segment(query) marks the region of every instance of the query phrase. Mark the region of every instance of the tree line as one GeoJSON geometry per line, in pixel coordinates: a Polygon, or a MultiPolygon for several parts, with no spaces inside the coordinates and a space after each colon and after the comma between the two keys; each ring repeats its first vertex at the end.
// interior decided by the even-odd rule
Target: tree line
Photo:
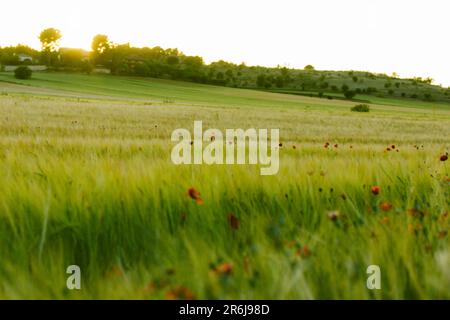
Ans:
{"type": "MultiPolygon", "coordinates": [[[[400,86],[406,87],[394,74],[390,77],[386,75],[374,74],[368,72],[358,73],[351,71],[346,74],[341,74],[336,81],[336,72],[317,72],[312,65],[305,66],[303,70],[286,68],[280,66],[273,68],[230,63],[222,60],[208,64],[199,56],[189,56],[174,48],[164,49],[158,46],[140,48],[131,46],[127,43],[119,44],[112,42],[107,35],[99,34],[93,37],[91,44],[91,51],[71,48],[60,48],[60,42],[62,35],[58,29],[49,28],[42,31],[39,35],[41,50],[36,50],[25,45],[0,48],[0,65],[44,64],[51,70],[58,70],[91,73],[94,69],[105,70],[115,75],[124,75],[161,78],[243,88],[256,88],[275,91],[291,90],[321,97],[332,98],[337,96],[324,93],[339,93],[349,100],[360,94],[395,95],[395,90],[401,90],[400,86]],[[364,85],[364,81],[370,82],[371,79],[376,79],[385,84],[377,87],[364,85]],[[32,59],[23,59],[24,54],[32,59]]],[[[413,78],[409,85],[430,84],[432,79],[413,78]]],[[[418,97],[417,93],[398,92],[398,97],[418,97]]]]}

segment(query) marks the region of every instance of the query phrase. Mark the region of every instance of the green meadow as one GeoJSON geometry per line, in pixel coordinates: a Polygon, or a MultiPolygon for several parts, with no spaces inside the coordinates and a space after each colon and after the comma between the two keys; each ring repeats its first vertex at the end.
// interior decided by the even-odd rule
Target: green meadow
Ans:
{"type": "Polygon", "coordinates": [[[327,299],[450,299],[450,285],[450,178],[449,161],[442,161],[450,145],[450,104],[357,96],[371,101],[369,113],[350,112],[355,102],[145,78],[36,72],[30,80],[17,80],[9,72],[0,75],[0,299],[327,299]],[[193,131],[194,120],[203,120],[203,128],[280,128],[280,169],[277,175],[261,177],[258,165],[174,165],[170,158],[172,147],[171,132],[179,127],[193,131]],[[81,269],[81,290],[68,290],[66,267],[77,264],[81,269]],[[381,289],[368,290],[366,268],[377,264],[381,271],[381,289]]]}

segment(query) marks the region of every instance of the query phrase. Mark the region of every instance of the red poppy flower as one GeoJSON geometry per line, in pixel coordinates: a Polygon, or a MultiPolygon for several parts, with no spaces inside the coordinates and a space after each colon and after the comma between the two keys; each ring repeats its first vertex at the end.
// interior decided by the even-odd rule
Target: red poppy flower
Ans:
{"type": "Polygon", "coordinates": [[[288,240],[290,241],[286,241],[286,245],[288,248],[292,248],[296,245],[296,241],[294,240],[288,240]]]}
{"type": "Polygon", "coordinates": [[[407,214],[412,217],[421,218],[423,218],[426,214],[426,213],[415,208],[411,208],[407,210],[407,214]]]}
{"type": "Polygon", "coordinates": [[[231,263],[227,262],[225,262],[215,267],[213,270],[216,274],[223,275],[229,275],[231,274],[233,269],[233,265],[231,263]]]}
{"type": "Polygon", "coordinates": [[[390,218],[386,216],[382,218],[380,222],[382,223],[380,224],[388,224],[390,220],[390,218]]]}
{"type": "Polygon", "coordinates": [[[410,223],[409,225],[408,223],[408,231],[412,234],[416,235],[422,230],[423,226],[420,224],[414,224],[410,223]]]}
{"type": "Polygon", "coordinates": [[[173,289],[166,293],[166,299],[171,300],[193,300],[195,299],[195,295],[192,293],[186,288],[182,286],[181,286],[173,289]]]}
{"type": "Polygon", "coordinates": [[[380,192],[380,187],[378,186],[373,186],[371,187],[371,191],[374,195],[378,195],[380,192]]]}
{"type": "Polygon", "coordinates": [[[106,273],[106,277],[109,278],[113,278],[122,277],[124,274],[123,269],[118,266],[114,266],[113,268],[106,273]]]}
{"type": "Polygon", "coordinates": [[[331,221],[335,221],[338,220],[338,219],[340,215],[339,211],[331,211],[329,212],[328,213],[328,217],[331,221]]]}
{"type": "Polygon", "coordinates": [[[300,248],[296,251],[296,255],[300,257],[306,258],[310,256],[311,255],[311,251],[307,245],[304,245],[304,246],[300,248]]]}
{"type": "Polygon", "coordinates": [[[447,230],[441,230],[443,231],[439,231],[438,236],[438,238],[442,240],[443,239],[447,236],[448,232],[447,230]]]}
{"type": "Polygon", "coordinates": [[[448,160],[448,155],[446,154],[440,156],[440,161],[444,161],[448,160]]]}
{"type": "Polygon", "coordinates": [[[228,220],[230,227],[234,230],[238,230],[240,226],[240,222],[239,220],[234,214],[230,213],[228,216],[228,220]]]}
{"type": "Polygon", "coordinates": [[[382,202],[379,206],[381,210],[386,211],[388,211],[392,209],[393,207],[393,205],[391,203],[387,202],[382,202]]]}
{"type": "Polygon", "coordinates": [[[188,193],[189,197],[196,201],[196,203],[200,205],[204,203],[203,200],[200,195],[200,191],[199,193],[195,188],[192,187],[188,189],[188,193]]]}

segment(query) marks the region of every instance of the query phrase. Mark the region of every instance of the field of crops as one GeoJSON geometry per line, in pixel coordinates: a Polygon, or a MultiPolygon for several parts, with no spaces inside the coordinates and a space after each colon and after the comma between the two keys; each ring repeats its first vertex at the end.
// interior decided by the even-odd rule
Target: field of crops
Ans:
{"type": "Polygon", "coordinates": [[[193,299],[402,299],[450,298],[450,215],[450,171],[446,154],[450,146],[450,105],[423,102],[415,105],[377,100],[368,113],[349,112],[354,102],[322,99],[160,80],[118,77],[36,73],[31,80],[17,80],[7,73],[0,74],[0,298],[78,299],[82,298],[193,299]],[[276,176],[261,176],[256,165],[174,165],[170,159],[172,130],[179,128],[193,129],[194,120],[202,120],[204,128],[280,128],[280,170],[276,176]],[[81,290],[68,290],[66,269],[70,264],[81,267],[81,290]],[[368,265],[379,265],[381,272],[381,290],[369,290],[366,285],[368,265]]]}

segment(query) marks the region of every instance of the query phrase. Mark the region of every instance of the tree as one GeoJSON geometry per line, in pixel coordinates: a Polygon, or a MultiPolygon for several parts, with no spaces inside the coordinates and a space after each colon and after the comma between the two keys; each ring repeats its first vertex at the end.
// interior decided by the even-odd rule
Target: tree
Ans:
{"type": "Polygon", "coordinates": [[[83,60],[80,67],[81,72],[88,74],[91,74],[94,68],[93,67],[89,61],[85,60],[83,60]]]}
{"type": "Polygon", "coordinates": [[[39,36],[40,41],[42,46],[42,51],[45,59],[48,65],[53,65],[55,60],[55,53],[57,52],[59,45],[59,41],[62,36],[59,30],[54,28],[47,28],[42,31],[39,36]]]}
{"type": "Polygon", "coordinates": [[[15,78],[20,79],[30,79],[32,75],[32,71],[29,67],[25,66],[20,66],[16,68],[14,72],[15,76],[15,78]]]}
{"type": "Polygon", "coordinates": [[[221,73],[220,70],[216,75],[216,79],[219,80],[223,80],[224,79],[224,75],[222,71],[221,73]]]}
{"type": "Polygon", "coordinates": [[[348,91],[349,89],[348,85],[344,84],[341,86],[341,90],[344,92],[348,91]]]}
{"type": "Polygon", "coordinates": [[[83,62],[84,57],[88,54],[84,50],[80,49],[66,48],[62,48],[59,52],[61,65],[72,68],[80,68],[83,62]]]}
{"type": "Polygon", "coordinates": [[[314,71],[315,70],[314,66],[310,65],[306,65],[304,68],[305,71],[314,71]]]}
{"type": "Polygon", "coordinates": [[[114,45],[111,50],[111,66],[110,66],[112,75],[113,74],[120,74],[128,70],[128,67],[125,61],[126,56],[128,55],[131,49],[129,44],[128,43],[126,44],[114,45]]]}
{"type": "Polygon", "coordinates": [[[92,41],[91,47],[93,51],[93,59],[95,64],[108,65],[110,60],[111,43],[109,40],[107,35],[97,34],[99,35],[94,36],[93,40],[92,41]]]}
{"type": "Polygon", "coordinates": [[[91,46],[92,49],[95,53],[100,54],[104,53],[106,50],[110,49],[111,45],[107,35],[97,34],[99,35],[94,36],[91,46]]]}
{"type": "Polygon", "coordinates": [[[281,76],[277,76],[275,79],[275,83],[276,87],[281,88],[284,86],[284,78],[281,76]]]}
{"type": "Polygon", "coordinates": [[[352,99],[356,94],[356,92],[351,90],[348,90],[344,92],[344,96],[348,99],[352,99]]]}
{"type": "Polygon", "coordinates": [[[173,55],[169,55],[171,56],[168,56],[166,61],[167,63],[168,64],[172,66],[176,65],[179,63],[179,59],[178,56],[173,55]]]}
{"type": "Polygon", "coordinates": [[[261,74],[257,76],[256,83],[257,87],[265,87],[266,83],[266,78],[264,74],[261,74]]]}
{"type": "Polygon", "coordinates": [[[329,86],[328,82],[325,81],[325,82],[320,83],[320,88],[325,89],[327,89],[329,86]]]}

